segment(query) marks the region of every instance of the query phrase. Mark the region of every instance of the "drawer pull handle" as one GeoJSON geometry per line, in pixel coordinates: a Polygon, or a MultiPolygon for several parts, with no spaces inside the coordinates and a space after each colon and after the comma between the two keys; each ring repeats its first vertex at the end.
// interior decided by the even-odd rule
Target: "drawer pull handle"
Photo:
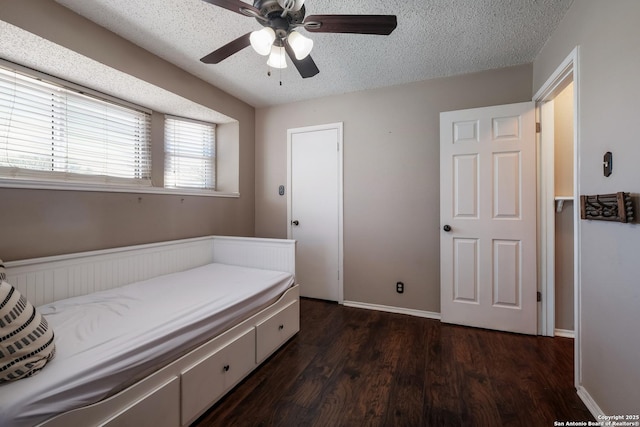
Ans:
{"type": "Polygon", "coordinates": [[[228,365],[224,365],[223,370],[224,372],[228,372],[230,368],[230,365],[226,364],[228,365]]]}
{"type": "Polygon", "coordinates": [[[278,328],[279,330],[283,330],[284,329],[284,325],[282,324],[280,324],[278,328]]]}

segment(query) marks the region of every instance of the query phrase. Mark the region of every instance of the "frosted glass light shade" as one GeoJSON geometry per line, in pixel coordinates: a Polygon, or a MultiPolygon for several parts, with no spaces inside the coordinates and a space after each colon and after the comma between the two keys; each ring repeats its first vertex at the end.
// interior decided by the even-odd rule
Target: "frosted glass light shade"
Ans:
{"type": "Polygon", "coordinates": [[[260,30],[253,31],[250,36],[250,41],[251,45],[256,52],[261,55],[266,56],[271,52],[271,48],[276,37],[273,29],[269,27],[266,27],[260,30]]]}
{"type": "Polygon", "coordinates": [[[288,36],[288,40],[289,44],[294,52],[296,59],[300,60],[304,58],[309,55],[313,47],[313,40],[306,37],[296,31],[292,31],[288,36]]]}
{"type": "Polygon", "coordinates": [[[285,51],[284,47],[272,45],[271,52],[269,58],[267,62],[267,65],[274,68],[280,68],[278,69],[286,68],[287,66],[285,55],[285,51]]]}

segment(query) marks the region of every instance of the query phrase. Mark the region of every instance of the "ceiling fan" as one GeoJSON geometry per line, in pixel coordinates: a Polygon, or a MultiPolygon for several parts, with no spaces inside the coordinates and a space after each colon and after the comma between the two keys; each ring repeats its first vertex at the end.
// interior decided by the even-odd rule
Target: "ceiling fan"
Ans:
{"type": "Polygon", "coordinates": [[[300,74],[304,78],[314,77],[320,71],[309,54],[313,46],[313,41],[300,33],[297,29],[302,28],[313,33],[344,33],[388,35],[397,27],[397,19],[395,15],[312,15],[305,17],[304,0],[254,0],[252,6],[239,0],[203,0],[209,3],[246,16],[255,18],[264,28],[245,34],[203,57],[201,61],[208,64],[216,64],[250,45],[261,55],[270,55],[267,64],[274,68],[287,68],[285,53],[289,57],[300,74]]]}

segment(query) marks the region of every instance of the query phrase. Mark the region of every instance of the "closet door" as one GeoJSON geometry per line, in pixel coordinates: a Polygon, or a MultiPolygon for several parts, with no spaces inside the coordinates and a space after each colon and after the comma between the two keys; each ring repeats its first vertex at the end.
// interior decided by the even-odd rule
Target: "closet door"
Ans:
{"type": "Polygon", "coordinates": [[[289,187],[288,202],[288,215],[289,219],[288,238],[296,240],[296,281],[300,286],[301,296],[342,302],[342,127],[342,123],[293,129],[288,130],[289,187]]]}

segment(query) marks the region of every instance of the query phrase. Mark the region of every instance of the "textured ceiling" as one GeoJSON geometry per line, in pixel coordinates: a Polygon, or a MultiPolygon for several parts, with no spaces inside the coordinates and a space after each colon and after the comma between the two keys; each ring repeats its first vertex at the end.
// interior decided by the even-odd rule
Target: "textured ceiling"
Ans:
{"type": "Polygon", "coordinates": [[[532,62],[571,4],[570,0],[306,0],[306,14],[395,14],[398,18],[398,28],[389,36],[307,33],[314,41],[312,56],[321,72],[313,78],[302,79],[291,63],[285,71],[274,70],[271,77],[267,76],[266,57],[260,56],[249,47],[216,65],[207,65],[200,62],[200,58],[247,32],[262,28],[255,20],[212,5],[200,0],[56,0],[61,4],[153,53],[203,79],[256,107],[262,107],[324,96],[515,65],[532,62]]]}
{"type": "MultiPolygon", "coordinates": [[[[61,78],[67,81],[156,111],[217,123],[229,123],[235,120],[218,112],[137,78],[107,66],[61,46],[0,20],[0,58],[28,68],[61,78]],[[130,96],[134,93],[135,97],[130,96]]],[[[1,67],[4,61],[0,61],[1,67]]]]}

